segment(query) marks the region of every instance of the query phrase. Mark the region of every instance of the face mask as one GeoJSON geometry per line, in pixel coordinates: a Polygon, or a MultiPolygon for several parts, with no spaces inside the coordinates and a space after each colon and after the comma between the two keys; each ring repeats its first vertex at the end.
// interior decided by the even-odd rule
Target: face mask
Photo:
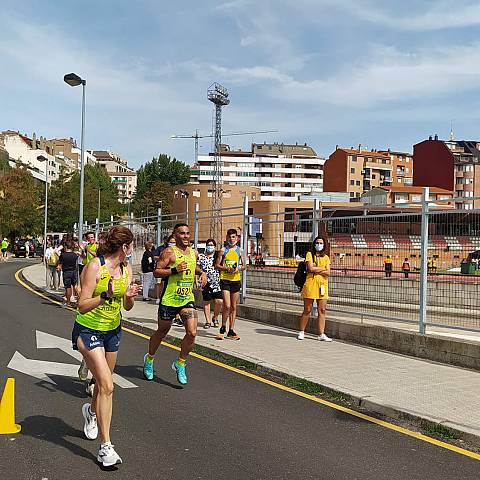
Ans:
{"type": "Polygon", "coordinates": [[[236,241],[232,243],[232,242],[229,241],[228,243],[230,247],[234,247],[237,243],[236,241]]]}
{"type": "Polygon", "coordinates": [[[169,248],[176,246],[176,243],[170,243],[169,242],[168,247],[171,247],[169,248]]]}
{"type": "Polygon", "coordinates": [[[315,249],[318,253],[319,252],[323,251],[324,247],[324,246],[325,245],[316,243],[315,245],[315,249]]]}
{"type": "Polygon", "coordinates": [[[209,246],[206,246],[206,252],[209,253],[213,253],[215,250],[215,246],[211,245],[207,245],[209,246]]]}

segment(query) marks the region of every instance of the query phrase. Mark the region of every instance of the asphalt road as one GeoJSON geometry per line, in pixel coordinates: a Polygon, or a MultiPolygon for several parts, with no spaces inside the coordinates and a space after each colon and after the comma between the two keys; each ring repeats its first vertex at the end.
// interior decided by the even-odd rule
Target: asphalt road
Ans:
{"type": "Polygon", "coordinates": [[[60,349],[37,349],[36,330],[69,339],[74,315],[26,290],[14,278],[15,271],[29,262],[19,260],[0,265],[0,386],[2,390],[8,375],[16,378],[16,421],[22,425],[21,434],[0,436],[0,479],[90,479],[107,477],[121,479],[323,479],[409,479],[479,479],[480,462],[467,457],[381,427],[193,358],[188,367],[190,383],[184,388],[178,386],[170,365],[177,353],[163,346],[157,355],[155,381],[147,382],[142,378],[141,365],[146,348],[146,339],[124,332],[116,373],[136,384],[137,388],[115,388],[112,440],[125,463],[113,471],[102,472],[95,459],[99,443],[84,439],[81,406],[86,400],[82,384],[77,379],[60,375],[50,375],[55,384],[6,368],[16,351],[26,358],[79,365],[78,361],[60,349]]]}

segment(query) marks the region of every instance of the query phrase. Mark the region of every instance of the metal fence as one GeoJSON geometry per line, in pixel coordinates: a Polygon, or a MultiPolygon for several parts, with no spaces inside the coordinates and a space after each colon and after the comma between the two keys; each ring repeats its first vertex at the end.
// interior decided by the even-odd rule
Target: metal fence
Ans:
{"type": "MultiPolygon", "coordinates": [[[[256,304],[260,307],[300,311],[302,307],[302,300],[293,279],[298,262],[303,260],[316,234],[324,234],[328,239],[331,264],[329,314],[343,318],[417,325],[420,332],[424,333],[427,326],[445,327],[468,330],[480,330],[480,310],[477,306],[480,290],[480,210],[432,209],[425,195],[422,210],[394,213],[376,213],[372,210],[348,212],[345,208],[341,212],[315,208],[301,210],[293,207],[277,213],[258,213],[249,208],[247,198],[238,206],[216,212],[197,210],[190,222],[193,243],[201,250],[209,236],[211,219],[214,215],[221,220],[224,235],[228,228],[235,228],[239,233],[248,264],[243,277],[242,301],[256,304]]],[[[175,223],[188,221],[185,214],[162,215],[160,211],[153,217],[123,219],[119,222],[86,226],[98,233],[120,223],[130,227],[135,237],[135,251],[133,263],[139,263],[145,242],[150,239],[157,244],[171,232],[175,223]]],[[[215,239],[219,247],[223,244],[224,238],[215,239]]]]}

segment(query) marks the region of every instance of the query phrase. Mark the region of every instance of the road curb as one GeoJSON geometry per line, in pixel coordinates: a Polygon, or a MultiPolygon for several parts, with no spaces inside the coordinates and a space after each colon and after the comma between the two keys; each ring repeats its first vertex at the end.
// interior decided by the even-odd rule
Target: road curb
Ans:
{"type": "MultiPolygon", "coordinates": [[[[294,390],[304,391],[294,385],[304,382],[317,388],[318,392],[314,395],[325,398],[335,403],[346,404],[350,407],[363,413],[372,414],[381,419],[391,419],[400,422],[408,423],[427,435],[455,444],[464,442],[476,448],[480,448],[480,432],[470,429],[464,425],[453,424],[446,419],[440,418],[420,416],[408,411],[399,409],[377,401],[369,396],[363,396],[304,378],[281,371],[268,364],[256,361],[249,357],[230,353],[207,346],[198,344],[194,347],[196,352],[207,357],[214,358],[221,357],[225,360],[241,364],[252,373],[278,380],[288,385],[292,385],[294,390]],[[451,438],[434,434],[442,431],[447,432],[451,438]]],[[[20,277],[30,288],[53,300],[63,302],[63,296],[38,287],[26,278],[21,270],[20,277]]],[[[136,332],[149,336],[155,331],[151,328],[123,318],[122,325],[136,332]]],[[[179,338],[168,335],[166,343],[178,344],[179,338]]]]}

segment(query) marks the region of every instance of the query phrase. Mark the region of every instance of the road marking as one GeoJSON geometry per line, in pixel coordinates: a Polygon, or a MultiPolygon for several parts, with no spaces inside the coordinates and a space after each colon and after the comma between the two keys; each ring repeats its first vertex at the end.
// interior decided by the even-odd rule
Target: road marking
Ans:
{"type": "MultiPolygon", "coordinates": [[[[302,392],[259,376],[222,363],[196,353],[191,352],[191,356],[211,364],[257,381],[275,388],[342,412],[366,421],[413,438],[417,439],[468,457],[476,460],[480,460],[480,454],[472,452],[425,435],[370,416],[354,410],[302,392]]],[[[56,304],[60,304],[49,297],[33,289],[18,277],[26,266],[15,273],[15,277],[20,284],[30,291],[56,304]]],[[[122,330],[145,339],[150,340],[149,336],[122,326],[122,330]]],[[[162,341],[162,345],[177,351],[181,351],[179,347],[162,341]]]]}

